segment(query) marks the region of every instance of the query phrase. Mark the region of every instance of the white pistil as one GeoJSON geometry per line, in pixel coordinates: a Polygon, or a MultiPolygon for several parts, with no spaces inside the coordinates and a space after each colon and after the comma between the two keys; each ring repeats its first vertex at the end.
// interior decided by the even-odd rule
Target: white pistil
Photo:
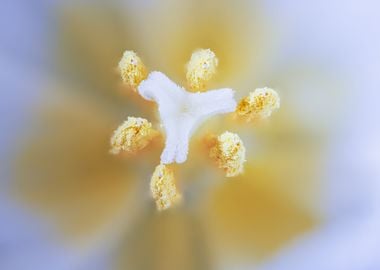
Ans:
{"type": "Polygon", "coordinates": [[[161,163],[168,164],[175,162],[182,163],[187,159],[189,140],[195,129],[207,119],[215,115],[233,112],[236,106],[236,102],[234,99],[234,91],[228,88],[213,90],[202,93],[191,93],[180,87],[170,80],[167,76],[160,72],[155,71],[149,74],[148,78],[140,83],[138,90],[139,94],[147,100],[154,101],[158,104],[161,121],[166,133],[166,139],[165,148],[161,156],[161,163]]]}

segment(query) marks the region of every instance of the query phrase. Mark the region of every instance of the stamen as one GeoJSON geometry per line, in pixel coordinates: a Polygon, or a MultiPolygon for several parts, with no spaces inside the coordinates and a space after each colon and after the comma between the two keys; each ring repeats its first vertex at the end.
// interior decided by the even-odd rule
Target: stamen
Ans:
{"type": "Polygon", "coordinates": [[[248,120],[247,121],[263,119],[270,116],[274,110],[277,110],[280,106],[280,98],[276,91],[270,88],[264,87],[266,88],[259,88],[252,92],[246,97],[240,101],[237,107],[236,111],[237,115],[244,117],[248,120]]]}
{"type": "Polygon", "coordinates": [[[189,62],[188,62],[186,67],[187,71],[186,76],[188,83],[191,89],[196,90],[203,90],[207,81],[209,81],[216,72],[216,70],[218,63],[218,59],[215,54],[209,49],[201,49],[194,52],[193,53],[189,62]]]}
{"type": "Polygon", "coordinates": [[[218,136],[214,146],[210,150],[210,157],[214,159],[217,163],[218,167],[224,170],[227,177],[233,177],[238,175],[243,172],[243,165],[245,161],[245,148],[242,141],[238,135],[227,131],[222,134],[218,136]]]}
{"type": "Polygon", "coordinates": [[[118,154],[122,150],[129,152],[136,152],[146,147],[153,138],[158,135],[158,132],[152,128],[152,124],[145,119],[142,118],[128,117],[127,121],[126,121],[115,130],[110,142],[111,144],[111,148],[110,152],[113,154],[118,154]]]}
{"type": "Polygon", "coordinates": [[[143,63],[136,53],[132,51],[125,51],[119,63],[119,68],[120,72],[123,82],[129,85],[134,88],[136,88],[142,80],[144,80],[147,76],[147,71],[143,63]]]}
{"type": "Polygon", "coordinates": [[[150,188],[158,210],[163,210],[167,209],[180,200],[182,196],[178,192],[175,183],[174,175],[172,170],[168,167],[162,164],[161,164],[156,167],[151,179],[150,188]]]}

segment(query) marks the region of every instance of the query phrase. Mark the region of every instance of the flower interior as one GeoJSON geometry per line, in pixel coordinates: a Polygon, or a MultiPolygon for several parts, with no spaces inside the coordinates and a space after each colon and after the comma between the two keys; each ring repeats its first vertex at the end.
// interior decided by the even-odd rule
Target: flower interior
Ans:
{"type": "MultiPolygon", "coordinates": [[[[144,99],[157,103],[160,120],[158,126],[162,126],[165,139],[165,146],[161,155],[159,164],[154,171],[151,180],[151,191],[158,210],[165,210],[178,203],[181,195],[175,182],[174,173],[170,164],[175,163],[183,163],[187,160],[189,144],[192,135],[199,126],[210,118],[217,115],[235,114],[239,118],[244,118],[247,122],[268,118],[280,105],[280,97],[273,89],[265,87],[256,89],[238,103],[234,98],[235,90],[228,88],[207,90],[207,83],[215,75],[219,61],[212,49],[198,49],[193,52],[186,66],[186,78],[189,89],[196,92],[187,91],[184,87],[178,85],[161,72],[157,71],[148,72],[140,57],[134,51],[125,51],[119,63],[119,69],[123,82],[136,91],[144,99]]],[[[126,151],[130,153],[135,153],[148,146],[151,140],[162,132],[158,129],[154,129],[152,124],[146,119],[129,116],[127,120],[116,129],[111,139],[111,154],[117,154],[122,151],[126,151]]],[[[220,169],[224,171],[226,177],[233,177],[243,173],[246,152],[243,142],[237,133],[227,131],[215,137],[209,148],[209,155],[220,169]]]]}

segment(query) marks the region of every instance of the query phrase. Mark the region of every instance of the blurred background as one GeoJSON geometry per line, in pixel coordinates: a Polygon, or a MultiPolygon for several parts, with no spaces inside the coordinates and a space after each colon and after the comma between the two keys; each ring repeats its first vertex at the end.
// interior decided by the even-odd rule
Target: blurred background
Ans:
{"type": "Polygon", "coordinates": [[[291,269],[372,270],[380,269],[380,132],[379,86],[380,56],[379,4],[375,1],[333,0],[309,1],[145,0],[75,1],[41,0],[2,0],[0,12],[0,270],[47,269],[101,270],[116,269],[252,269],[275,270],[291,269]],[[128,116],[144,117],[159,126],[155,105],[144,100],[122,84],[116,68],[124,49],[136,50],[150,70],[160,70],[180,84],[185,85],[184,65],[196,48],[212,48],[220,59],[218,73],[209,88],[228,87],[235,89],[238,100],[257,87],[269,86],[277,90],[281,97],[281,108],[266,123],[244,124],[216,117],[200,128],[192,138],[188,162],[174,168],[184,199],[182,205],[164,212],[157,212],[149,192],[149,180],[163,148],[163,137],[137,155],[109,155],[109,139],[114,129],[128,116]],[[219,133],[226,130],[237,132],[247,147],[245,174],[227,180],[208,158],[201,137],[208,132],[219,133]]]}

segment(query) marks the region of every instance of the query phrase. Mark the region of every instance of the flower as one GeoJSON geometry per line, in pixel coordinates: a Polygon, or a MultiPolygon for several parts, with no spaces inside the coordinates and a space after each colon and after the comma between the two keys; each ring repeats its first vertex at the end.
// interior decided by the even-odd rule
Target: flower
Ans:
{"type": "MultiPolygon", "coordinates": [[[[237,108],[233,90],[228,88],[207,91],[203,93],[192,93],[177,85],[161,72],[155,71],[151,72],[140,84],[136,83],[143,77],[133,68],[129,68],[132,62],[132,67],[145,67],[139,57],[130,51],[125,51],[120,62],[127,66],[121,73],[124,82],[137,89],[140,96],[149,101],[157,102],[162,125],[166,134],[165,148],[161,155],[161,160],[151,179],[151,191],[158,210],[164,210],[170,207],[176,199],[176,191],[173,173],[163,164],[178,163],[184,163],[187,159],[190,137],[198,126],[212,116],[229,113],[236,111],[237,115],[246,115],[257,114],[267,118],[273,110],[279,108],[279,98],[277,93],[269,88],[258,89],[247,98],[242,100],[237,108]]],[[[242,141],[236,133],[224,132],[217,139],[209,154],[215,160],[219,167],[225,171],[227,177],[237,176],[243,172],[243,165],[246,151],[242,141]]],[[[151,124],[144,119],[130,117],[115,131],[111,141],[111,152],[116,154],[123,150],[133,152],[144,148],[152,138],[151,124]]],[[[186,77],[191,88],[196,89],[203,89],[206,81],[210,79],[215,72],[218,61],[214,52],[209,49],[202,49],[194,51],[187,66],[187,72],[186,77]]]]}
{"type": "MultiPolygon", "coordinates": [[[[303,235],[319,223],[318,214],[313,207],[319,203],[320,192],[315,172],[319,170],[317,157],[322,149],[310,130],[320,130],[320,123],[305,121],[309,117],[299,113],[299,106],[291,103],[290,94],[336,95],[340,88],[326,79],[325,74],[291,57],[282,65],[274,64],[268,56],[283,60],[282,40],[271,40],[271,16],[263,16],[256,2],[236,1],[136,1],[124,8],[112,1],[98,5],[80,5],[63,3],[58,12],[59,16],[43,16],[57,20],[52,26],[59,40],[36,39],[40,44],[54,47],[40,46],[42,55],[51,51],[52,68],[36,91],[29,91],[33,84],[29,80],[36,72],[30,72],[27,80],[17,81],[26,85],[25,93],[38,93],[43,102],[37,104],[40,114],[30,114],[34,121],[22,136],[25,141],[11,146],[15,150],[19,149],[23,158],[14,164],[18,174],[12,184],[17,204],[22,204],[29,213],[45,217],[38,220],[49,224],[65,246],[76,250],[77,243],[86,243],[85,256],[78,261],[89,263],[100,255],[111,254],[110,261],[118,263],[123,260],[127,269],[155,268],[180,269],[208,269],[213,266],[222,266],[225,260],[241,265],[233,256],[242,256],[255,265],[263,260],[270,260],[293,239],[303,235]],[[159,128],[154,109],[156,104],[145,100],[119,83],[120,79],[114,71],[123,51],[126,46],[140,53],[146,65],[159,70],[181,85],[188,86],[183,71],[189,56],[194,48],[213,48],[219,59],[218,71],[206,86],[212,89],[227,85],[236,89],[235,95],[238,100],[256,85],[270,84],[281,86],[284,105],[281,112],[266,125],[257,126],[253,123],[242,125],[231,117],[213,117],[194,134],[191,141],[188,160],[175,171],[186,199],[178,208],[156,214],[155,205],[146,195],[152,170],[157,166],[162,148],[161,136],[142,151],[135,154],[118,157],[108,154],[109,142],[113,130],[130,115],[143,117],[149,120],[154,128],[159,128]],[[225,129],[239,133],[247,149],[247,161],[244,165],[244,173],[233,181],[223,181],[219,170],[210,168],[208,153],[200,152],[198,142],[206,130],[220,135],[225,129]],[[150,255],[147,263],[147,251],[150,255]]],[[[28,252],[37,246],[43,255],[47,250],[38,243],[21,249],[28,252]]],[[[68,261],[64,253],[63,259],[54,262],[53,268],[68,261]]],[[[25,261],[35,266],[34,256],[28,256],[25,261]]],[[[24,59],[8,53],[13,60],[24,59]]],[[[336,106],[326,104],[329,108],[335,112],[336,106]]],[[[318,109],[317,121],[323,119],[318,109]]],[[[305,102],[305,106],[318,107],[305,102]]]]}

